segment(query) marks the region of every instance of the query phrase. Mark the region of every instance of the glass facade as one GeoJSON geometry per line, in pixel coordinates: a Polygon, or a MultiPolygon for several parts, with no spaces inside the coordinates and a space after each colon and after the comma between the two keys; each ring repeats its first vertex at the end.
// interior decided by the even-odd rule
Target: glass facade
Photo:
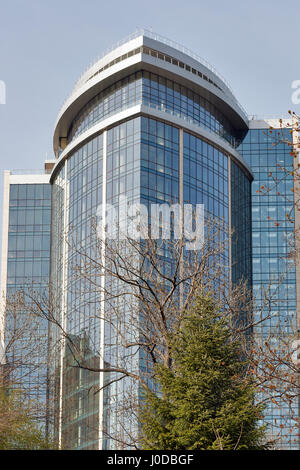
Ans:
{"type": "MultiPolygon", "coordinates": [[[[103,137],[96,137],[73,154],[57,176],[53,185],[52,262],[52,278],[56,301],[60,308],[59,321],[72,336],[72,343],[65,344],[63,348],[63,357],[57,360],[58,389],[55,396],[63,396],[61,423],[57,423],[56,428],[61,426],[62,442],[63,447],[79,449],[97,449],[99,444],[99,393],[95,394],[95,390],[99,388],[99,375],[88,371],[79,369],[74,367],[74,360],[75,350],[79,349],[83,355],[85,362],[91,367],[99,368],[100,322],[97,312],[97,287],[92,292],[83,281],[75,276],[76,266],[80,259],[80,255],[73,249],[67,254],[67,243],[65,237],[67,233],[72,246],[76,245],[86,250],[91,249],[91,239],[92,221],[96,214],[97,206],[102,202],[102,165],[103,137]]],[[[59,336],[60,332],[54,332],[54,344],[60,345],[59,336]]]]}
{"type": "Polygon", "coordinates": [[[172,80],[169,80],[156,74],[145,71],[139,71],[115,83],[103,91],[86,104],[78,114],[72,123],[68,133],[68,143],[94,125],[104,119],[123,110],[134,106],[138,104],[142,104],[182,118],[194,124],[205,128],[209,130],[228,141],[231,145],[236,146],[238,140],[242,135],[234,129],[230,122],[216,106],[212,104],[209,100],[189,89],[172,80]]]}
{"type": "Polygon", "coordinates": [[[151,203],[175,203],[179,202],[179,129],[170,125],[151,119],[143,117],[141,120],[142,131],[141,136],[141,202],[149,208],[151,203]]]}
{"type": "MultiPolygon", "coordinates": [[[[227,238],[228,234],[226,234],[229,228],[229,199],[228,156],[213,146],[191,134],[183,131],[183,200],[184,204],[204,204],[204,212],[206,217],[213,217],[215,220],[208,222],[209,226],[208,230],[216,236],[217,234],[217,219],[224,220],[224,233],[220,233],[215,240],[217,244],[223,242],[219,237],[227,238]]],[[[229,284],[229,254],[227,246],[224,253],[220,253],[217,260],[211,262],[219,262],[223,269],[222,277],[227,277],[225,282],[229,284]]],[[[205,228],[205,238],[207,233],[205,228]]],[[[221,282],[221,278],[218,282],[221,282]]]]}
{"type": "Polygon", "coordinates": [[[183,138],[183,185],[184,203],[199,204],[204,204],[205,210],[210,214],[216,217],[224,219],[225,223],[229,224],[228,205],[228,158],[226,154],[199,138],[184,131],[183,138]]]}
{"type": "MultiPolygon", "coordinates": [[[[203,204],[207,219],[211,216],[224,224],[224,229],[233,230],[233,240],[218,261],[224,270],[226,287],[246,279],[255,297],[254,321],[260,320],[264,289],[270,289],[274,301],[270,318],[257,324],[253,330],[254,336],[262,342],[279,331],[286,338],[296,330],[296,278],[295,267],[288,257],[294,228],[285,215],[294,211],[289,195],[293,184],[291,150],[281,143],[273,147],[264,129],[251,129],[245,137],[245,113],[218,74],[209,67],[209,72],[192,56],[184,62],[184,54],[165,42],[162,53],[157,37],[157,49],[152,49],[155,39],[151,36],[151,46],[122,45],[122,55],[109,62],[100,62],[101,69],[92,68],[77,84],[75,94],[98,74],[122,62],[135,55],[142,54],[141,61],[127,77],[110,75],[109,85],[93,96],[92,81],[88,101],[73,114],[75,101],[71,97],[68,108],[61,113],[55,130],[54,149],[58,158],[63,146],[67,157],[59,161],[51,177],[51,184],[10,184],[7,277],[7,295],[13,294],[33,283],[36,291],[42,292],[49,287],[50,280],[52,305],[60,328],[40,321],[37,326],[38,336],[43,338],[44,352],[20,368],[17,376],[33,397],[47,405],[47,397],[55,405],[54,428],[63,449],[120,449],[138,430],[133,408],[141,398],[137,383],[127,377],[120,380],[116,371],[103,374],[92,370],[116,365],[145,377],[149,369],[148,357],[141,349],[130,359],[121,341],[113,313],[115,306],[129,330],[121,332],[129,343],[135,332],[130,323],[131,307],[124,302],[117,305],[103,293],[103,286],[113,294],[121,289],[118,282],[100,273],[96,260],[100,254],[96,245],[95,230],[100,204],[114,205],[119,223],[122,219],[124,207],[119,205],[120,197],[126,196],[128,203],[143,203],[150,212],[151,204],[203,204]],[[143,104],[142,110],[137,109],[135,116],[114,123],[68,151],[68,145],[95,125],[123,111],[143,104]],[[261,189],[270,187],[270,175],[281,180],[275,186],[261,193],[261,189]],[[251,189],[251,175],[243,165],[244,160],[255,174],[251,189]],[[123,406],[129,391],[135,403],[123,406]],[[45,385],[50,376],[55,387],[50,392],[45,385]],[[103,320],[108,310],[111,316],[111,326],[103,320]],[[50,364],[47,355],[51,349],[55,358],[50,364]],[[87,368],[78,368],[77,355],[87,368]],[[288,170],[282,179],[280,166],[288,170]],[[111,382],[110,386],[99,392],[101,386],[111,382]],[[65,339],[62,330],[68,332],[69,340],[65,339]],[[238,162],[236,148],[243,158],[238,162]]],[[[270,434],[280,437],[280,447],[294,449],[299,448],[299,437],[290,416],[290,410],[299,415],[299,404],[293,401],[288,405],[279,399],[277,403],[269,403],[264,413],[270,434]]],[[[159,251],[165,262],[169,263],[167,249],[159,251]]],[[[134,310],[140,322],[140,307],[134,310]]]]}
{"type": "Polygon", "coordinates": [[[15,341],[12,347],[8,349],[7,362],[17,363],[17,367],[12,373],[11,378],[16,386],[24,388],[30,399],[44,405],[39,407],[39,419],[43,425],[48,426],[47,419],[48,415],[46,407],[48,376],[47,358],[48,350],[48,323],[40,318],[30,322],[23,317],[27,314],[18,308],[15,295],[19,292],[27,289],[44,294],[49,285],[50,251],[51,184],[11,184],[9,198],[8,256],[7,269],[7,296],[9,300],[8,304],[7,321],[16,322],[7,328],[9,332],[21,330],[20,340],[15,341]]]}
{"type": "MultiPolygon", "coordinates": [[[[105,345],[104,361],[108,365],[117,364],[143,374],[147,369],[147,359],[140,351],[131,363],[114,329],[106,326],[101,335],[99,308],[100,301],[96,281],[93,289],[89,288],[89,282],[75,275],[77,265],[81,262],[79,253],[68,248],[64,250],[63,235],[71,236],[73,244],[91,256],[95,255],[95,240],[92,235],[95,215],[105,193],[105,204],[113,204],[117,211],[119,222],[122,216],[122,209],[119,205],[119,196],[126,196],[128,203],[143,203],[150,210],[151,203],[180,203],[180,184],[183,189],[183,203],[204,204],[207,215],[219,218],[229,225],[230,178],[237,189],[241,184],[247,195],[240,202],[239,211],[246,211],[241,222],[246,225],[238,228],[240,238],[250,234],[249,201],[250,183],[249,177],[237,164],[230,176],[229,159],[227,154],[200,138],[175,126],[148,117],[140,116],[117,125],[92,139],[70,155],[56,175],[53,186],[53,260],[52,271],[56,291],[59,295],[61,308],[67,314],[61,320],[76,343],[86,345],[87,359],[99,365],[101,340],[105,345]],[[182,158],[183,173],[180,177],[180,158],[182,158]],[[104,154],[106,173],[102,174],[104,154]],[[180,155],[180,138],[183,142],[181,157],[180,155]],[[64,280],[62,273],[67,272],[64,280]]],[[[68,447],[80,449],[96,448],[99,443],[100,412],[101,406],[99,394],[91,397],[89,390],[100,383],[99,374],[85,372],[85,377],[80,377],[72,368],[72,355],[66,346],[57,368],[61,368],[62,420],[61,428],[64,441],[68,447]]],[[[118,448],[118,443],[113,439],[121,435],[124,440],[137,430],[132,414],[120,412],[122,400],[130,388],[132,395],[139,399],[139,389],[134,381],[127,378],[112,384],[105,392],[103,413],[105,437],[102,444],[104,448],[118,448]]],[[[176,84],[171,85],[155,76],[139,73],[123,81],[127,86],[125,96],[133,98],[143,93],[144,100],[168,100],[168,85],[173,101],[172,107],[177,103],[176,84]]],[[[251,272],[250,251],[242,252],[248,241],[243,239],[236,256],[246,277],[251,272]]],[[[178,99],[178,109],[190,109],[188,103],[188,93],[181,89],[178,99]]],[[[117,89],[122,94],[121,83],[112,87],[111,102],[106,109],[115,109],[117,89]]],[[[106,278],[110,290],[120,289],[117,282],[106,278]]],[[[229,253],[227,250],[220,261],[227,267],[229,263],[229,253]]],[[[106,299],[104,308],[113,311],[114,306],[106,299]]],[[[124,304],[122,316],[130,315],[129,307],[124,304]]],[[[234,188],[231,198],[240,198],[240,193],[234,188]]],[[[95,101],[88,109],[92,113],[99,104],[95,101]]],[[[110,381],[118,377],[111,372],[105,379],[110,381]]]]}
{"type": "MultiPolygon", "coordinates": [[[[290,149],[284,142],[274,146],[266,128],[264,129],[251,129],[239,150],[246,162],[250,165],[254,175],[254,181],[252,185],[252,217],[253,291],[257,307],[254,311],[254,319],[259,320],[262,312],[265,316],[268,312],[269,305],[264,306],[264,293],[268,288],[272,297],[272,309],[270,318],[255,326],[254,333],[256,338],[266,341],[271,338],[280,344],[280,336],[292,335],[296,328],[296,276],[294,263],[287,256],[291,248],[290,243],[294,228],[285,215],[289,212],[293,218],[293,204],[291,200],[291,188],[293,188],[293,177],[290,173],[293,169],[293,160],[290,154],[290,149]],[[284,179],[282,167],[286,169],[284,179]],[[275,185],[272,178],[279,181],[275,185]]],[[[297,426],[291,416],[298,416],[298,404],[296,400],[290,405],[278,398],[277,403],[269,402],[265,414],[265,419],[269,426],[269,432],[276,437],[280,437],[279,446],[294,449],[298,448],[297,426]]],[[[289,130],[285,129],[286,139],[290,138],[289,130]]]]}
{"type": "Polygon", "coordinates": [[[232,280],[235,284],[242,280],[247,281],[250,289],[252,285],[252,275],[251,262],[252,258],[251,217],[251,183],[245,173],[237,163],[231,161],[231,186],[230,190],[231,206],[231,218],[232,240],[231,252],[232,262],[231,271],[232,269],[232,280]]]}
{"type": "MultiPolygon", "coordinates": [[[[184,131],[183,150],[183,185],[184,203],[199,204],[204,204],[206,213],[223,220],[229,229],[234,231],[231,249],[231,279],[235,284],[242,279],[247,280],[250,287],[252,279],[251,256],[251,181],[243,169],[223,152],[203,140],[184,131]],[[231,202],[229,209],[229,198],[231,202]]],[[[229,266],[229,255],[228,250],[220,262],[225,266],[229,266]]]]}
{"type": "Polygon", "coordinates": [[[23,287],[25,283],[31,280],[41,285],[47,286],[49,275],[49,258],[51,211],[51,186],[48,184],[28,184],[16,185],[12,184],[10,188],[9,229],[8,242],[8,265],[7,284],[10,289],[14,289],[19,287],[23,287]]]}

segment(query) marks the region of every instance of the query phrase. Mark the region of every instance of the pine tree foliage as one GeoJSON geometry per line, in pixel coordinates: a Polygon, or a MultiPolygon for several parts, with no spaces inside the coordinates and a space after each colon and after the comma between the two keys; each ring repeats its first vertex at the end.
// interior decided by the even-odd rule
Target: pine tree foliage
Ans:
{"type": "Polygon", "coordinates": [[[269,447],[265,439],[265,427],[260,424],[262,407],[254,404],[254,388],[247,373],[247,364],[241,359],[240,344],[232,335],[226,319],[220,315],[217,306],[209,294],[201,294],[193,308],[186,312],[181,329],[173,333],[170,339],[172,363],[172,367],[168,368],[163,365],[157,366],[156,377],[159,393],[148,392],[145,401],[145,406],[142,412],[143,434],[143,449],[158,450],[223,450],[264,449],[269,447]]]}

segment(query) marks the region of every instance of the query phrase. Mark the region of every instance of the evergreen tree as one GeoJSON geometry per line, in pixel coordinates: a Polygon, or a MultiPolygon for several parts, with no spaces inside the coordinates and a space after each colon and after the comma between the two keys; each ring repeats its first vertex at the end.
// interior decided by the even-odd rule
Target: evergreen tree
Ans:
{"type": "Polygon", "coordinates": [[[142,412],[143,448],[157,450],[203,450],[264,449],[269,447],[265,442],[265,427],[259,424],[263,407],[254,404],[254,388],[247,373],[247,363],[241,359],[240,345],[238,341],[234,340],[226,319],[221,315],[215,303],[210,295],[202,294],[194,306],[186,313],[180,330],[173,333],[170,342],[172,367],[168,368],[163,365],[157,366],[156,377],[159,393],[148,392],[145,401],[145,405],[142,412]]]}

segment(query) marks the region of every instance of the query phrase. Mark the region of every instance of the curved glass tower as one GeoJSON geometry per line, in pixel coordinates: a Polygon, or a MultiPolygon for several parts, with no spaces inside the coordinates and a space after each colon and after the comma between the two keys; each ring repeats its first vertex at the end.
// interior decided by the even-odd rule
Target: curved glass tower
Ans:
{"type": "MultiPolygon", "coordinates": [[[[57,299],[57,315],[76,345],[80,347],[90,368],[97,368],[106,357],[100,354],[104,336],[111,334],[104,327],[97,310],[97,303],[94,292],[85,290],[84,280],[73,275],[78,260],[64,237],[73,237],[76,245],[89,250],[91,225],[99,205],[117,204],[120,196],[125,195],[130,202],[155,203],[204,204],[206,213],[224,220],[236,233],[235,241],[225,254],[224,264],[229,264],[231,281],[239,280],[243,276],[251,281],[251,171],[236,149],[248,130],[248,118],[226,83],[213,68],[187,51],[151,33],[139,33],[114,49],[91,67],[80,79],[59,113],[54,134],[54,149],[57,160],[51,175],[53,217],[52,221],[51,276],[57,299]]],[[[67,447],[84,449],[107,448],[118,448],[118,442],[110,437],[114,433],[115,407],[126,386],[120,382],[109,392],[91,393],[109,379],[97,373],[68,366],[71,352],[63,343],[57,358],[56,370],[58,397],[57,428],[61,442],[67,447]]],[[[136,425],[128,419],[129,432],[136,425]]]]}

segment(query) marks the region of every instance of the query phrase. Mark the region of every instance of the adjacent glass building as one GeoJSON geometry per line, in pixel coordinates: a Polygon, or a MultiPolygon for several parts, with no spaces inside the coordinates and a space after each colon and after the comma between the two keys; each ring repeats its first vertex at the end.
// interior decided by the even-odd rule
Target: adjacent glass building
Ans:
{"type": "MultiPolygon", "coordinates": [[[[258,210],[253,229],[251,223],[251,183],[255,175],[262,179],[260,164],[254,165],[254,156],[259,162],[261,157],[256,147],[259,134],[249,130],[248,117],[225,81],[212,67],[183,48],[152,33],[143,31],[135,34],[95,63],[80,79],[59,113],[54,132],[54,152],[56,159],[47,181],[43,187],[10,188],[13,206],[9,211],[9,219],[14,220],[13,212],[21,207],[19,191],[26,191],[25,201],[29,200],[28,223],[32,229],[36,215],[31,206],[41,192],[47,205],[51,187],[51,228],[47,214],[41,225],[41,260],[35,248],[37,231],[23,243],[23,226],[27,222],[17,223],[13,236],[3,246],[2,290],[7,291],[10,283],[16,289],[21,278],[39,276],[39,282],[47,282],[50,268],[51,291],[55,293],[55,317],[72,338],[71,345],[66,343],[54,327],[48,330],[50,345],[59,345],[49,373],[55,383],[54,395],[48,394],[48,400],[55,402],[54,427],[62,447],[77,449],[117,449],[136,428],[135,418],[128,413],[118,422],[118,404],[129,390],[139,399],[139,388],[126,378],[103,390],[104,384],[115,377],[91,371],[112,363],[114,357],[126,361],[125,352],[119,349],[113,328],[108,328],[101,319],[109,305],[97,293],[97,282],[106,282],[95,276],[95,289],[88,288],[84,279],[76,275],[81,249],[92,257],[94,253],[91,232],[99,206],[118,205],[120,196],[126,196],[129,203],[142,203],[149,207],[153,203],[203,204],[206,214],[222,220],[236,235],[221,260],[228,269],[228,284],[245,279],[252,285],[252,238],[254,243],[254,290],[258,288],[263,277],[257,277],[263,262],[258,247],[263,242],[257,224],[263,215],[254,196],[252,210],[258,210]],[[74,367],[76,358],[75,349],[80,351],[90,371],[74,367]],[[6,258],[11,249],[19,257],[18,250],[31,260],[6,258]],[[71,245],[78,247],[74,252],[71,245]]],[[[144,361],[142,355],[137,355],[133,366],[142,372],[144,361]]],[[[291,277],[286,287],[292,296],[291,284],[296,280],[291,277]]],[[[292,310],[292,297],[282,311],[292,310]]],[[[4,209],[5,223],[8,228],[8,212],[4,209]]],[[[281,240],[276,237],[276,247],[280,247],[281,240]]],[[[268,419],[273,420],[271,410],[268,419]]]]}
{"type": "MultiPolygon", "coordinates": [[[[289,255],[294,246],[294,233],[295,225],[291,223],[290,219],[295,220],[294,202],[294,179],[293,175],[294,165],[294,160],[290,153],[292,149],[282,140],[291,141],[290,128],[282,128],[289,123],[278,120],[258,120],[250,119],[249,124],[250,129],[239,150],[246,162],[250,165],[254,175],[254,180],[252,184],[252,252],[254,308],[254,320],[257,324],[253,332],[257,344],[267,342],[277,342],[277,347],[280,348],[280,338],[286,341],[290,338],[296,337],[297,323],[296,267],[295,262],[289,255]],[[274,135],[279,132],[281,142],[270,134],[270,127],[275,128],[274,135]],[[272,300],[271,307],[266,301],[266,293],[272,300]],[[259,321],[265,317],[270,317],[262,322],[259,321]]],[[[299,414],[299,405],[298,398],[294,398],[290,403],[277,397],[273,401],[269,400],[265,413],[265,421],[269,424],[268,433],[278,439],[277,448],[299,449],[299,432],[297,421],[299,414]]]]}
{"type": "Polygon", "coordinates": [[[1,344],[1,363],[6,365],[10,374],[10,378],[15,387],[21,387],[33,404],[38,404],[37,408],[39,421],[47,433],[49,416],[48,401],[48,322],[35,318],[29,318],[22,308],[22,302],[18,297],[24,293],[38,292],[42,295],[49,290],[50,262],[51,197],[51,186],[49,182],[49,174],[34,172],[25,175],[19,172],[7,171],[4,176],[4,197],[2,255],[2,291],[5,297],[1,313],[3,315],[5,299],[9,299],[5,317],[0,319],[6,330],[6,345],[1,344]]]}

